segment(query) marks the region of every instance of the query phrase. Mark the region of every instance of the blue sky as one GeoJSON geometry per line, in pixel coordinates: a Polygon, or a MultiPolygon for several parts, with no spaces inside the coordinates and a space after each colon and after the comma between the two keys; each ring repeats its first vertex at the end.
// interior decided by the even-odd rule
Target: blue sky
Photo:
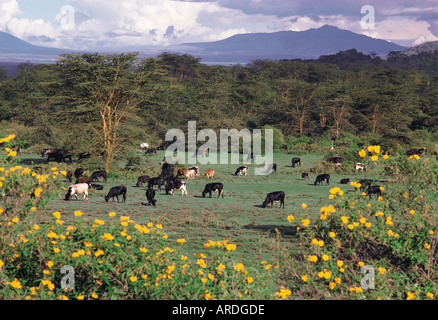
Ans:
{"type": "Polygon", "coordinates": [[[188,42],[215,41],[240,33],[261,32],[272,32],[286,30],[301,31],[327,24],[373,37],[387,40],[407,46],[438,40],[438,12],[437,8],[438,0],[362,0],[196,0],[0,0],[0,31],[7,32],[34,44],[61,48],[80,49],[128,48],[150,46],[163,46],[188,42]],[[374,28],[364,28],[361,22],[365,14],[360,11],[363,5],[371,5],[374,12],[374,28]],[[70,11],[66,13],[64,5],[69,5],[70,11]]]}

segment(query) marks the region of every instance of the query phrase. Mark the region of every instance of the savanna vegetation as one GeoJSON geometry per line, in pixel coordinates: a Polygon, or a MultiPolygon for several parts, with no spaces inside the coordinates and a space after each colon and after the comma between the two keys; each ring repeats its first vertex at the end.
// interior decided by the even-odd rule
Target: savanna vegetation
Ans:
{"type": "Polygon", "coordinates": [[[87,54],[62,56],[55,65],[22,66],[16,78],[3,78],[0,85],[0,296],[7,299],[346,299],[435,300],[438,294],[438,261],[437,122],[437,76],[420,70],[404,70],[379,63],[356,63],[353,68],[329,63],[293,61],[255,61],[247,66],[206,66],[192,56],[163,53],[159,58],[139,60],[136,54],[112,55],[87,54]],[[196,120],[198,129],[247,128],[273,128],[277,172],[264,176],[235,177],[235,165],[213,165],[215,179],[225,184],[225,199],[200,197],[206,179],[201,176],[187,182],[190,197],[170,196],[158,191],[158,206],[153,208],[145,204],[145,187],[133,187],[140,174],[158,175],[164,151],[148,156],[138,149],[141,141],[157,148],[170,128],[186,129],[190,120],[196,120]],[[95,170],[107,169],[109,176],[104,191],[92,190],[88,201],[63,199],[69,184],[65,173],[80,166],[86,169],[86,176],[95,170]],[[70,153],[91,152],[92,158],[64,163],[48,162],[39,153],[46,147],[67,149],[70,153]],[[109,187],[122,184],[129,186],[127,203],[105,203],[103,198],[109,187]],[[268,191],[286,191],[286,209],[259,207],[268,191]],[[301,172],[309,172],[312,179],[319,173],[331,173],[331,185],[318,186],[301,178],[301,172]],[[359,183],[362,178],[373,179],[383,195],[367,197],[359,183]],[[63,266],[74,267],[74,291],[61,283],[68,272],[63,266]],[[342,167],[337,169],[326,159],[335,156],[343,157],[342,167]],[[302,160],[302,168],[290,168],[290,158],[299,155],[302,160]],[[409,157],[404,153],[412,146],[426,151],[409,157]],[[359,161],[365,163],[368,171],[357,173],[353,165],[359,161]],[[349,176],[351,184],[340,184],[339,179],[349,176]]]}

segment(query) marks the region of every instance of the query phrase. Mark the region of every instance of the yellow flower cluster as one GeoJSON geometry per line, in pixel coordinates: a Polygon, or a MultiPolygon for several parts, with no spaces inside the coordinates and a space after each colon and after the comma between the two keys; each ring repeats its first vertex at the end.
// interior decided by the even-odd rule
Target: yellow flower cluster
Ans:
{"type": "Polygon", "coordinates": [[[16,135],[12,134],[10,135],[9,136],[5,138],[1,138],[0,141],[0,143],[3,143],[8,142],[16,137],[14,136],[16,135]]]}

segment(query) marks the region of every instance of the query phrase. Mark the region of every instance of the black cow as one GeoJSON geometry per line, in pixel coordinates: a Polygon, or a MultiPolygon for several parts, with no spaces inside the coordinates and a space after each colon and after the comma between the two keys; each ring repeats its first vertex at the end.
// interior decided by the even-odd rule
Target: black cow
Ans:
{"type": "Polygon", "coordinates": [[[152,188],[148,188],[145,194],[148,201],[148,205],[156,206],[157,199],[154,199],[155,195],[155,190],[152,188]]]}
{"type": "Polygon", "coordinates": [[[376,198],[377,197],[381,196],[381,191],[380,186],[376,185],[377,186],[372,186],[368,187],[368,189],[366,191],[366,195],[370,197],[368,198],[371,199],[372,194],[376,194],[376,198]]]}
{"type": "Polygon", "coordinates": [[[152,178],[149,179],[148,184],[148,188],[152,188],[156,185],[158,186],[158,190],[161,191],[161,187],[165,182],[165,181],[161,175],[160,176],[152,178]]]}
{"type": "Polygon", "coordinates": [[[294,168],[296,164],[298,166],[296,167],[301,167],[301,159],[298,157],[293,157],[291,163],[292,161],[292,167],[294,168]]]}
{"type": "Polygon", "coordinates": [[[118,198],[117,199],[117,202],[119,202],[119,195],[122,195],[123,199],[122,200],[123,204],[125,201],[126,203],[127,189],[124,185],[120,186],[112,187],[109,191],[107,195],[106,197],[105,195],[105,202],[108,202],[111,197],[114,203],[114,197],[118,198]]]}
{"type": "Polygon", "coordinates": [[[374,180],[365,179],[363,179],[359,181],[360,186],[360,190],[364,191],[366,188],[370,187],[373,181],[374,180]]]}
{"type": "Polygon", "coordinates": [[[74,173],[75,178],[77,179],[84,174],[84,169],[80,168],[77,168],[74,173]]]}
{"type": "Polygon", "coordinates": [[[162,166],[161,174],[160,174],[165,181],[168,177],[173,176],[174,168],[174,166],[168,163],[164,163],[162,166]]]}
{"type": "Polygon", "coordinates": [[[218,199],[222,194],[222,198],[224,198],[223,191],[223,185],[222,183],[214,182],[216,183],[212,183],[206,184],[204,189],[202,193],[202,195],[204,198],[206,194],[209,193],[209,197],[212,198],[212,192],[218,192],[218,199]]]}
{"type": "Polygon", "coordinates": [[[181,187],[182,183],[182,182],[181,178],[177,177],[169,177],[166,179],[166,183],[165,190],[166,194],[170,194],[168,193],[173,189],[178,189],[181,187]]]}
{"type": "Polygon", "coordinates": [[[301,178],[302,176],[302,180],[306,179],[310,180],[309,175],[309,173],[305,172],[303,174],[302,172],[301,178]]]}
{"type": "Polygon", "coordinates": [[[103,185],[95,184],[91,184],[91,188],[98,190],[103,190],[104,186],[103,185]]]}
{"type": "Polygon", "coordinates": [[[41,152],[41,157],[42,157],[46,156],[54,151],[53,149],[49,148],[47,149],[43,149],[42,154],[41,152]]]}
{"type": "Polygon", "coordinates": [[[342,158],[340,157],[332,157],[326,160],[326,161],[330,163],[342,163],[342,158]]]}
{"type": "Polygon", "coordinates": [[[146,155],[151,154],[157,155],[157,149],[155,148],[149,148],[151,149],[147,149],[145,152],[146,155]]]}
{"type": "Polygon", "coordinates": [[[142,186],[144,182],[145,183],[149,183],[148,182],[150,178],[150,176],[148,175],[142,175],[144,176],[139,176],[137,180],[136,186],[142,186]]]}
{"type": "Polygon", "coordinates": [[[343,184],[347,184],[351,181],[350,180],[349,178],[343,178],[345,179],[341,179],[340,183],[343,184]]]}
{"type": "Polygon", "coordinates": [[[407,151],[406,154],[407,155],[409,156],[414,155],[419,155],[426,150],[424,149],[426,148],[421,148],[419,149],[412,149],[407,151]]]}
{"type": "Polygon", "coordinates": [[[263,203],[261,207],[266,208],[270,202],[271,204],[271,209],[273,206],[273,202],[276,201],[280,201],[280,205],[279,207],[280,209],[282,205],[284,209],[284,201],[285,195],[284,191],[275,191],[277,192],[272,192],[267,194],[266,198],[263,203]]]}
{"type": "Polygon", "coordinates": [[[78,161],[81,161],[79,160],[89,158],[91,157],[91,153],[87,152],[82,152],[84,153],[80,153],[78,156],[78,161]]]}
{"type": "Polygon", "coordinates": [[[103,177],[105,183],[106,181],[107,183],[107,172],[103,170],[101,171],[96,171],[92,173],[91,177],[92,181],[98,181],[99,176],[100,177],[103,177]]]}
{"type": "Polygon", "coordinates": [[[47,162],[49,162],[53,160],[57,162],[66,161],[67,157],[70,161],[70,162],[72,161],[71,154],[68,154],[67,151],[63,150],[55,150],[55,151],[48,153],[47,162]]]}
{"type": "Polygon", "coordinates": [[[322,185],[322,182],[325,181],[326,181],[326,185],[329,185],[330,175],[328,174],[321,174],[317,176],[315,181],[314,184],[315,185],[319,184],[322,185]]]}

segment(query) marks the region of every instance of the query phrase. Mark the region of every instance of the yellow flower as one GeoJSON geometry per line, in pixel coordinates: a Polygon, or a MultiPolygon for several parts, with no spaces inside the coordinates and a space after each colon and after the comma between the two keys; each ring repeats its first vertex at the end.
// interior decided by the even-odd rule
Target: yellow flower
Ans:
{"type": "Polygon", "coordinates": [[[134,276],[131,276],[130,279],[131,282],[137,282],[138,278],[134,276]]]}
{"type": "Polygon", "coordinates": [[[337,261],[337,266],[340,267],[342,267],[344,264],[344,262],[340,260],[337,261]]]}
{"type": "Polygon", "coordinates": [[[97,299],[98,297],[98,295],[94,292],[93,291],[92,298],[97,299]]]}
{"type": "Polygon", "coordinates": [[[100,237],[107,241],[112,241],[114,238],[111,234],[107,233],[103,233],[105,234],[100,237]]]}
{"type": "Polygon", "coordinates": [[[347,224],[349,222],[349,218],[345,216],[342,216],[341,219],[344,224],[347,224]]]}
{"type": "Polygon", "coordinates": [[[387,154],[383,155],[383,159],[385,159],[385,160],[389,158],[389,156],[390,155],[387,154]]]}
{"type": "Polygon", "coordinates": [[[105,221],[97,219],[96,218],[94,222],[97,224],[101,225],[105,224],[105,221]]]}
{"type": "Polygon", "coordinates": [[[81,216],[84,214],[80,211],[74,211],[74,215],[77,216],[81,216]]]}
{"type": "Polygon", "coordinates": [[[43,190],[41,187],[39,187],[35,189],[34,193],[35,197],[39,197],[41,194],[43,190]]]}
{"type": "Polygon", "coordinates": [[[318,261],[318,257],[314,255],[310,256],[309,256],[308,260],[311,262],[317,262],[318,261]]]}
{"type": "Polygon", "coordinates": [[[378,160],[378,156],[376,155],[374,155],[371,157],[372,161],[377,161],[378,160]]]}
{"type": "Polygon", "coordinates": [[[415,215],[415,210],[411,210],[408,212],[412,215],[415,215]]]}
{"type": "Polygon", "coordinates": [[[234,251],[236,249],[236,245],[234,244],[227,244],[226,246],[226,250],[230,251],[234,251]]]}
{"type": "Polygon", "coordinates": [[[359,264],[357,265],[361,267],[365,265],[364,262],[360,261],[357,263],[359,264]]]}
{"type": "Polygon", "coordinates": [[[415,295],[413,293],[409,292],[407,294],[407,300],[410,300],[415,299],[415,295]]]}
{"type": "Polygon", "coordinates": [[[332,238],[336,237],[336,233],[334,232],[330,232],[329,235],[330,238],[332,238]]]}
{"type": "Polygon", "coordinates": [[[338,187],[334,187],[330,189],[329,192],[334,195],[340,191],[341,189],[338,187]]]}
{"type": "Polygon", "coordinates": [[[426,296],[430,298],[431,299],[433,299],[434,295],[430,292],[426,293],[426,296]]]}
{"type": "Polygon", "coordinates": [[[329,256],[325,254],[325,255],[322,256],[322,259],[325,261],[329,260],[329,256]]]}
{"type": "Polygon", "coordinates": [[[287,218],[288,221],[291,222],[295,219],[295,217],[291,215],[290,214],[287,218]]]}
{"type": "Polygon", "coordinates": [[[306,219],[302,220],[302,223],[304,227],[307,227],[310,222],[310,220],[309,219],[306,219]]]}
{"type": "Polygon", "coordinates": [[[11,285],[13,288],[20,289],[22,288],[22,286],[20,282],[17,278],[13,278],[15,279],[11,282],[7,282],[7,284],[11,285]]]}
{"type": "Polygon", "coordinates": [[[253,278],[252,277],[248,277],[246,278],[248,282],[248,283],[252,283],[253,282],[253,278]]]}
{"type": "Polygon", "coordinates": [[[384,274],[386,271],[386,269],[382,267],[379,267],[378,269],[380,274],[384,274]]]}
{"type": "Polygon", "coordinates": [[[280,292],[276,292],[277,297],[284,299],[286,299],[291,293],[292,292],[288,289],[283,288],[285,287],[281,287],[280,292]]]}
{"type": "Polygon", "coordinates": [[[179,239],[177,239],[177,243],[180,244],[186,243],[184,242],[187,241],[183,238],[179,239]]]}
{"type": "Polygon", "coordinates": [[[362,149],[362,150],[359,151],[359,156],[362,158],[366,156],[366,151],[362,149]]]}
{"type": "Polygon", "coordinates": [[[304,209],[308,206],[304,203],[301,205],[303,209],[304,209]]]}
{"type": "Polygon", "coordinates": [[[388,236],[393,236],[394,234],[392,230],[390,230],[387,232],[388,236]]]}

